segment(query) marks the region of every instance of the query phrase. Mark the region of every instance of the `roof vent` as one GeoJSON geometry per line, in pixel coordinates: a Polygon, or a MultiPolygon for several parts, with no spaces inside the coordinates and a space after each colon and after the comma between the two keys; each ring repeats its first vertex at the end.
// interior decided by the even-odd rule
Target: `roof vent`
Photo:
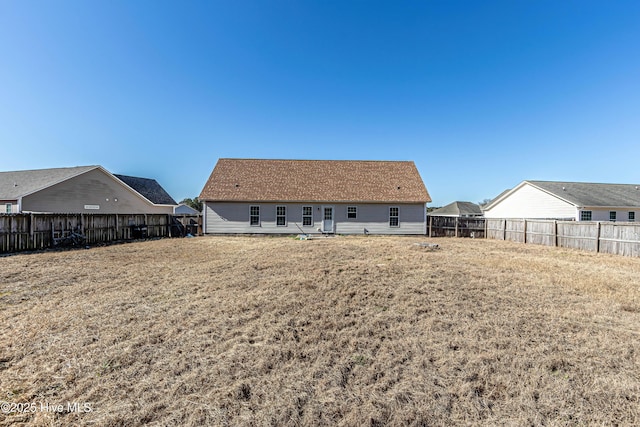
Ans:
{"type": "Polygon", "coordinates": [[[238,188],[239,186],[238,182],[237,184],[236,182],[235,187],[238,188]]]}
{"type": "Polygon", "coordinates": [[[399,186],[397,186],[397,189],[399,190],[402,188],[399,186]]]}
{"type": "MultiPolygon", "coordinates": [[[[18,184],[14,182],[13,186],[16,187],[18,186],[18,184]]],[[[637,190],[637,187],[636,188],[637,190]]]]}
{"type": "Polygon", "coordinates": [[[635,189],[637,190],[640,188],[637,186],[635,186],[635,189]]]}
{"type": "Polygon", "coordinates": [[[562,189],[564,191],[566,191],[566,187],[563,186],[562,189]]]}

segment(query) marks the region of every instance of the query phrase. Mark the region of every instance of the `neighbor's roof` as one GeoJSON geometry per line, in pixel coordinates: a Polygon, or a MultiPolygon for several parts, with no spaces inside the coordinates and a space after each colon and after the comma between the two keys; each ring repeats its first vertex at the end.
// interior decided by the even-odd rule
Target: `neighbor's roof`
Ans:
{"type": "Polygon", "coordinates": [[[428,215],[435,216],[482,216],[482,211],[479,205],[471,202],[455,201],[445,206],[435,210],[428,215]]]}
{"type": "Polygon", "coordinates": [[[522,187],[528,184],[568,202],[578,207],[640,207],[640,184],[617,184],[595,183],[548,181],[527,180],[512,189],[504,192],[490,202],[485,208],[486,210],[492,207],[522,187]]]}
{"type": "Polygon", "coordinates": [[[200,195],[200,200],[219,201],[250,201],[349,202],[428,203],[431,199],[416,167],[412,161],[357,161],[335,160],[271,160],[249,159],[224,159],[219,159],[200,195]]]}
{"type": "Polygon", "coordinates": [[[159,205],[177,205],[177,203],[164,189],[155,179],[143,178],[115,174],[113,175],[119,179],[153,203],[159,205]]]}
{"type": "Polygon", "coordinates": [[[174,208],[174,213],[187,214],[187,215],[194,214],[200,214],[200,211],[197,210],[185,204],[180,204],[174,208]]]}
{"type": "Polygon", "coordinates": [[[541,181],[527,181],[532,185],[557,196],[577,206],[582,207],[640,207],[640,184],[612,184],[569,182],[541,181]]]}
{"type": "Polygon", "coordinates": [[[99,168],[99,166],[94,165],[92,166],[86,166],[32,170],[0,172],[0,199],[7,200],[15,200],[64,181],[87,172],[94,169],[99,168]]]}

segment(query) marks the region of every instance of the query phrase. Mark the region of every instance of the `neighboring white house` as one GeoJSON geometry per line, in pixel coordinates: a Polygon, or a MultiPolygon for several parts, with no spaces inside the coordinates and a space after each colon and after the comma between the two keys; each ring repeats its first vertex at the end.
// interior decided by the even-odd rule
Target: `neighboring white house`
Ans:
{"type": "Polygon", "coordinates": [[[113,175],[101,166],[87,166],[4,172],[0,172],[0,199],[1,213],[41,212],[48,213],[121,213],[125,214],[154,213],[172,214],[176,203],[155,180],[121,175],[113,175]]]}
{"type": "Polygon", "coordinates": [[[484,207],[484,217],[490,218],[566,219],[580,221],[635,221],[637,215],[640,211],[640,185],[632,184],[609,184],[570,182],[542,181],[524,181],[513,189],[505,191],[484,207]]]}
{"type": "Polygon", "coordinates": [[[199,197],[203,204],[203,232],[208,233],[291,234],[299,233],[376,234],[426,234],[426,205],[431,199],[414,163],[409,161],[353,161],[305,160],[219,159],[199,197]]]}

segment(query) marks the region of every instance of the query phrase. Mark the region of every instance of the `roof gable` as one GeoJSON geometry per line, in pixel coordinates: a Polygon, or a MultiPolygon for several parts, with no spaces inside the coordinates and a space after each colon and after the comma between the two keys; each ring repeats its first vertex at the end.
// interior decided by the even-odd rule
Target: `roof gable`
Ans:
{"type": "Polygon", "coordinates": [[[244,159],[219,159],[200,195],[200,200],[219,201],[242,201],[357,202],[428,203],[431,199],[414,163],[410,161],[361,161],[329,160],[278,160],[244,159]]]}
{"type": "Polygon", "coordinates": [[[164,189],[155,179],[135,177],[115,174],[113,175],[154,204],[161,205],[177,205],[177,203],[164,189]]]}
{"type": "Polygon", "coordinates": [[[92,166],[85,166],[62,168],[56,168],[18,171],[0,172],[0,199],[9,200],[15,200],[62,182],[100,167],[94,165],[92,166]]]}
{"type": "Polygon", "coordinates": [[[640,207],[640,185],[632,184],[617,184],[595,183],[548,181],[540,181],[533,180],[522,182],[512,189],[505,191],[491,201],[484,209],[490,210],[514,193],[523,187],[528,185],[553,196],[576,207],[640,207]]]}

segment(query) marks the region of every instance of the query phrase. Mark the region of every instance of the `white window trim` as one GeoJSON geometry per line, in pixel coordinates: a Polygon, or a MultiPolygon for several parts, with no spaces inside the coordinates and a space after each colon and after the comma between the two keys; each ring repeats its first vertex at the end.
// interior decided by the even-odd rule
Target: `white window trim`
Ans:
{"type": "Polygon", "coordinates": [[[347,219],[350,220],[356,220],[357,218],[357,210],[358,212],[357,206],[347,206],[347,219]],[[352,208],[356,211],[354,212],[355,216],[354,217],[350,217],[349,214],[349,209],[352,208]]]}
{"type": "Polygon", "coordinates": [[[314,223],[313,216],[313,206],[303,206],[302,209],[302,226],[305,227],[313,227],[314,223]],[[311,223],[306,225],[304,223],[305,216],[311,219],[311,223]],[[304,212],[305,208],[309,208],[311,213],[309,215],[305,215],[304,212]]]}
{"type": "Polygon", "coordinates": [[[584,211],[580,211],[580,221],[591,221],[593,217],[592,211],[590,210],[582,210],[584,211]],[[583,215],[587,214],[585,213],[589,213],[589,215],[590,219],[583,219],[583,215]]]}
{"type": "Polygon", "coordinates": [[[618,221],[617,220],[617,211],[609,211],[609,221],[614,222],[618,221]]]}
{"type": "Polygon", "coordinates": [[[260,227],[261,225],[261,209],[260,205],[251,205],[249,206],[250,220],[250,226],[253,227],[260,227]],[[251,218],[257,215],[252,215],[252,208],[255,208],[253,207],[258,208],[258,213],[257,218],[258,216],[258,220],[257,224],[252,224],[251,218]]]}
{"type": "Polygon", "coordinates": [[[399,212],[399,207],[395,206],[390,206],[389,209],[389,221],[388,223],[390,228],[398,228],[400,227],[399,212]],[[393,218],[397,218],[397,225],[391,225],[391,219],[393,218]],[[397,209],[397,216],[392,216],[391,214],[391,210],[393,209],[397,209]]]}
{"type": "Polygon", "coordinates": [[[284,205],[277,205],[276,208],[276,216],[275,214],[276,222],[276,226],[279,227],[287,227],[287,207],[284,205]],[[283,207],[284,211],[284,215],[279,215],[278,213],[278,209],[283,207]],[[285,218],[284,219],[284,224],[278,224],[278,219],[281,217],[285,218]]]}

